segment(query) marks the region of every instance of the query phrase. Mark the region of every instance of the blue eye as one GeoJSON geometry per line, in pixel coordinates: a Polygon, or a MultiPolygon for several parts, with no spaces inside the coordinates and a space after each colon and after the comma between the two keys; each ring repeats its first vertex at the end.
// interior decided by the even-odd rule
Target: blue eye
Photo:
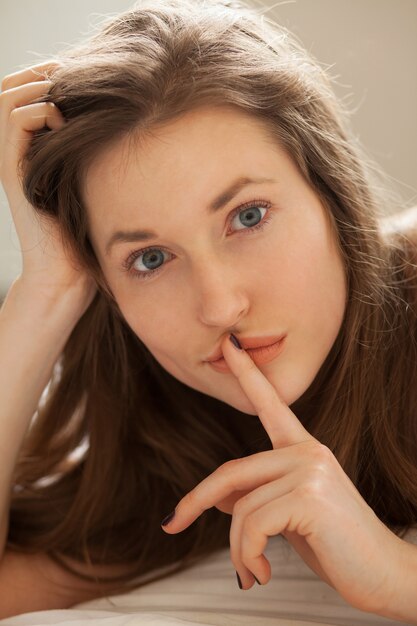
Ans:
{"type": "MultiPolygon", "coordinates": [[[[133,275],[132,276],[141,280],[145,280],[153,276],[163,268],[164,255],[171,255],[163,249],[156,247],[150,247],[145,249],[137,250],[130,254],[123,264],[123,269],[133,275]],[[142,256],[142,263],[146,270],[131,269],[135,261],[142,256]]],[[[237,230],[251,233],[264,228],[270,221],[273,218],[270,216],[262,220],[262,215],[260,215],[260,208],[264,208],[267,213],[272,203],[262,200],[254,200],[240,206],[232,212],[230,220],[232,222],[235,217],[239,215],[243,228],[237,230]],[[250,221],[249,225],[242,224],[244,221],[250,221]],[[250,222],[256,222],[254,225],[250,222]]]]}

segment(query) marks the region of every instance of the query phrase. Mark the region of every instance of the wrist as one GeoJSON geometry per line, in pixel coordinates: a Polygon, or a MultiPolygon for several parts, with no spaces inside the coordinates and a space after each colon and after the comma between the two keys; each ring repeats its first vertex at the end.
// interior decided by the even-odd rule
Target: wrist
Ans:
{"type": "Polygon", "coordinates": [[[96,292],[92,279],[85,277],[81,277],[79,281],[70,285],[56,286],[47,286],[42,284],[30,277],[21,274],[12,282],[11,289],[16,297],[23,303],[27,302],[38,311],[42,312],[43,314],[55,311],[57,307],[67,307],[68,311],[71,310],[75,316],[81,316],[93,299],[96,292]]]}
{"type": "Polygon", "coordinates": [[[394,535],[396,540],[395,555],[393,558],[387,558],[387,585],[382,595],[382,599],[377,610],[372,611],[382,617],[402,621],[406,621],[410,624],[417,624],[417,597],[416,593],[417,583],[417,546],[402,539],[394,535]]]}
{"type": "Polygon", "coordinates": [[[74,326],[92,300],[93,292],[87,292],[84,285],[74,285],[66,289],[44,289],[39,287],[21,275],[12,282],[2,306],[12,306],[23,317],[27,311],[29,317],[35,322],[42,322],[54,325],[54,321],[59,325],[74,326]]]}

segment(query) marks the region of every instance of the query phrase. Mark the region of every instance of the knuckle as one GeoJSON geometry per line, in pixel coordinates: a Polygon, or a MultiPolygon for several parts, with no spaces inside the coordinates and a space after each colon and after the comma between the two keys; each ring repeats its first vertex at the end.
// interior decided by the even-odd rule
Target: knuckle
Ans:
{"type": "Polygon", "coordinates": [[[323,492],[323,481],[319,478],[310,475],[309,479],[304,482],[296,488],[298,496],[305,500],[314,501],[321,500],[323,492]]]}
{"type": "Polygon", "coordinates": [[[255,538],[259,533],[258,525],[254,516],[252,515],[247,515],[243,523],[243,531],[247,536],[250,540],[250,538],[255,538]]]}
{"type": "Polygon", "coordinates": [[[233,514],[235,514],[240,515],[244,513],[247,506],[248,505],[249,497],[248,495],[244,495],[246,496],[242,496],[239,500],[238,499],[234,505],[233,510],[233,514]]]}
{"type": "Polygon", "coordinates": [[[240,563],[237,557],[237,552],[231,544],[230,545],[230,559],[235,570],[238,571],[240,564],[240,563]]]}
{"type": "Polygon", "coordinates": [[[240,459],[231,459],[223,464],[219,469],[222,475],[229,476],[235,473],[237,467],[239,463],[240,459]]]}
{"type": "Polygon", "coordinates": [[[9,118],[9,124],[13,125],[11,126],[16,126],[18,122],[19,112],[18,108],[14,108],[10,113],[9,118]]]}
{"type": "MultiPolygon", "coordinates": [[[[55,59],[49,59],[40,65],[41,68],[45,68],[47,70],[58,67],[63,66],[63,62],[61,60],[55,59]]],[[[36,66],[34,67],[38,67],[40,66],[36,66]]]]}
{"type": "Polygon", "coordinates": [[[222,468],[230,468],[234,469],[240,462],[240,458],[234,458],[225,462],[222,466],[222,468]]]}
{"type": "Polygon", "coordinates": [[[310,469],[309,473],[311,478],[318,481],[324,481],[329,474],[329,467],[327,463],[319,462],[320,463],[315,463],[310,469]]]}
{"type": "Polygon", "coordinates": [[[333,454],[329,448],[323,444],[319,442],[313,442],[311,448],[311,455],[314,460],[320,463],[328,464],[328,463],[332,462],[334,458],[333,454]]]}
{"type": "Polygon", "coordinates": [[[8,84],[10,83],[10,79],[11,80],[13,75],[9,74],[9,75],[4,76],[1,83],[1,90],[4,91],[8,88],[8,84]]]}
{"type": "Polygon", "coordinates": [[[241,459],[231,459],[222,465],[218,470],[223,481],[229,485],[231,489],[235,490],[239,490],[239,471],[241,459]]]}
{"type": "Polygon", "coordinates": [[[230,559],[232,563],[235,570],[238,571],[242,568],[242,561],[240,557],[239,548],[234,545],[231,536],[230,539],[230,559]]]}

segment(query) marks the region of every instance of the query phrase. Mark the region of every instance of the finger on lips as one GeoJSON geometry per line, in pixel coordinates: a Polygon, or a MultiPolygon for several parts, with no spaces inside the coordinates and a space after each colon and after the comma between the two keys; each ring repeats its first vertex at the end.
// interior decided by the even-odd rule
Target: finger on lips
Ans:
{"type": "MultiPolygon", "coordinates": [[[[279,396],[278,392],[238,342],[234,335],[228,335],[222,343],[223,357],[238,380],[244,392],[253,405],[273,445],[273,449],[240,459],[234,459],[218,468],[182,498],[175,508],[161,523],[163,529],[174,534],[183,530],[196,520],[203,512],[221,502],[237,489],[251,491],[274,480],[279,476],[288,473],[291,463],[294,463],[294,455],[289,455],[285,448],[292,445],[314,440],[285,402],[279,396]],[[268,462],[271,454],[275,455],[274,463],[268,462]],[[277,458],[277,448],[281,449],[282,454],[277,458]]],[[[245,569],[253,575],[252,571],[245,569]]]]}
{"type": "Polygon", "coordinates": [[[305,429],[297,417],[279,396],[276,390],[266,377],[256,365],[247,352],[243,349],[238,350],[232,340],[225,340],[222,345],[224,357],[232,371],[238,379],[242,388],[258,412],[259,417],[274,447],[277,448],[313,439],[309,432],[305,429]]]}

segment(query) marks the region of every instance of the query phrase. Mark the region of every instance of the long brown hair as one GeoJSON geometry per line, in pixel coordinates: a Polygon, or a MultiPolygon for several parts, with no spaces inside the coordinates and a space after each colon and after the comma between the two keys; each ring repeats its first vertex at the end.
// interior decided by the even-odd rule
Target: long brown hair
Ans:
{"type": "Polygon", "coordinates": [[[64,64],[49,77],[54,82],[48,94],[37,101],[54,101],[68,122],[61,130],[38,130],[21,164],[25,196],[36,209],[58,219],[66,242],[98,283],[97,295],[71,334],[25,438],[15,470],[7,548],[29,552],[44,551],[71,572],[62,556],[93,564],[129,564],[130,574],[112,579],[115,592],[144,584],[185,568],[213,552],[229,546],[230,516],[212,507],[183,532],[170,537],[160,528],[160,521],[189,490],[226,461],[272,448],[260,421],[183,384],[164,370],[126,323],[105,280],[90,241],[82,188],[89,166],[101,151],[126,136],[134,143],[154,128],[202,105],[225,105],[250,114],[265,125],[272,140],[285,149],[325,204],[345,263],[349,301],[338,337],[309,389],[291,407],[308,430],[331,450],[367,502],[387,526],[400,534],[417,520],[417,427],[416,272],[414,243],[405,233],[381,233],[378,220],[398,207],[389,204],[377,169],[350,128],[349,110],[335,97],[329,76],[286,29],[239,1],[143,0],[125,12],[105,20],[89,40],[56,56],[64,64]],[[159,568],[169,568],[165,573],[137,582],[159,568]],[[84,443],[83,454],[73,454],[84,443]]]}

